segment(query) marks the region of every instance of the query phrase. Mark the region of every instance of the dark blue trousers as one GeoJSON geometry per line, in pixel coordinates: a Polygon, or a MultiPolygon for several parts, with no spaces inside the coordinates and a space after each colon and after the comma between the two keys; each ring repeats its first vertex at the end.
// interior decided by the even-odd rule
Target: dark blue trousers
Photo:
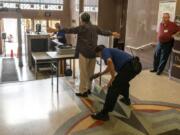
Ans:
{"type": "Polygon", "coordinates": [[[129,62],[125,64],[121,70],[117,75],[115,78],[115,79],[112,83],[112,85],[108,88],[108,92],[106,96],[105,102],[102,112],[106,113],[111,112],[112,112],[114,108],[119,95],[122,94],[125,99],[129,99],[129,89],[130,85],[129,82],[137,75],[134,72],[132,63],[130,62],[129,62]]]}
{"type": "Polygon", "coordinates": [[[158,43],[158,44],[155,51],[154,56],[154,63],[153,61],[154,70],[156,70],[156,71],[161,73],[161,71],[162,73],[164,69],[168,60],[170,54],[173,46],[173,41],[165,43],[158,43]]]}

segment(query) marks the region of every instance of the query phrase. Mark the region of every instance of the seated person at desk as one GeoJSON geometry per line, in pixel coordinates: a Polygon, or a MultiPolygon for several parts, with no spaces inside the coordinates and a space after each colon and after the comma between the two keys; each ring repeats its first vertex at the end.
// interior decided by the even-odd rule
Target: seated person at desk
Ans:
{"type": "MultiPolygon", "coordinates": [[[[55,30],[56,28],[57,32],[54,32],[51,37],[51,39],[54,39],[51,41],[50,48],[53,52],[54,51],[56,50],[55,46],[57,46],[57,42],[56,44],[57,41],[65,45],[66,45],[67,41],[66,40],[65,33],[60,31],[61,30],[61,26],[60,23],[56,23],[55,26],[55,30]],[[56,40],[54,43],[53,40],[56,40]]],[[[66,62],[64,59],[62,62],[61,60],[61,65],[62,65],[60,73],[63,74],[64,74],[64,73],[66,69],[66,62]]]]}
{"type": "MultiPolygon", "coordinates": [[[[58,41],[59,42],[64,44],[68,43],[66,41],[65,33],[60,31],[61,30],[61,26],[58,22],[57,24],[56,22],[55,27],[58,32],[54,32],[51,37],[51,39],[57,39],[58,41]]],[[[51,44],[50,49],[54,51],[55,51],[55,47],[57,44],[52,41],[51,40],[51,44]]]]}

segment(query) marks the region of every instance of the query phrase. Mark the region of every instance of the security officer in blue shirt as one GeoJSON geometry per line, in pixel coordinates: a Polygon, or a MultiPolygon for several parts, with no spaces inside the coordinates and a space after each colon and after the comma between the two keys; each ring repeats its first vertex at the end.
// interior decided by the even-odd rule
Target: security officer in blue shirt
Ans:
{"type": "Polygon", "coordinates": [[[66,44],[67,43],[65,35],[65,33],[60,31],[62,29],[59,23],[58,22],[55,26],[58,31],[58,32],[55,33],[57,37],[58,41],[64,44],[66,44]]]}
{"type": "MultiPolygon", "coordinates": [[[[60,23],[56,23],[55,26],[55,30],[56,28],[57,32],[55,32],[52,34],[52,38],[53,40],[55,35],[55,39],[59,40],[57,41],[65,45],[67,44],[67,42],[66,38],[65,33],[60,31],[62,29],[60,23]]],[[[51,48],[50,46],[51,50],[53,50],[54,52],[56,44],[53,42],[51,42],[51,48]]]]}
{"type": "Polygon", "coordinates": [[[130,85],[129,83],[135,76],[141,72],[142,68],[141,64],[138,57],[134,57],[127,53],[118,49],[112,48],[105,48],[105,46],[104,45],[100,45],[95,48],[96,55],[101,57],[104,61],[107,66],[107,67],[102,73],[98,73],[92,76],[91,79],[94,79],[104,74],[109,73],[111,74],[111,78],[107,86],[108,90],[107,96],[106,97],[104,106],[101,112],[97,113],[92,115],[92,118],[99,120],[103,120],[104,121],[109,120],[109,116],[108,113],[112,111],[113,111],[115,105],[118,97],[120,94],[124,97],[120,100],[127,105],[130,105],[131,103],[129,96],[129,89],[130,85]]]}

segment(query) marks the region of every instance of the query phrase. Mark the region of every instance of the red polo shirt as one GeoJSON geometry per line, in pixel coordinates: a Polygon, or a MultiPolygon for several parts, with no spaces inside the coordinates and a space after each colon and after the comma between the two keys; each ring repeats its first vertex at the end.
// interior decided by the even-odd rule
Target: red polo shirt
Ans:
{"type": "Polygon", "coordinates": [[[180,29],[176,24],[176,23],[170,21],[166,23],[161,23],[160,26],[158,34],[158,39],[160,43],[165,43],[171,41],[173,39],[172,35],[179,31],[180,31],[180,29]]]}

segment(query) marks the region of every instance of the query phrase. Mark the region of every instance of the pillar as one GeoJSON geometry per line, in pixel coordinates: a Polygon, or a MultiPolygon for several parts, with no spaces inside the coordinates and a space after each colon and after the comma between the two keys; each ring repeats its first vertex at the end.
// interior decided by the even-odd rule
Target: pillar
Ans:
{"type": "Polygon", "coordinates": [[[79,14],[83,12],[84,12],[84,0],[79,0],[79,14]]]}
{"type": "Polygon", "coordinates": [[[176,15],[179,15],[180,17],[180,0],[175,1],[177,2],[176,5],[177,5],[176,8],[176,15]]]}
{"type": "MultiPolygon", "coordinates": [[[[3,44],[1,34],[0,36],[0,56],[2,53],[2,48],[3,44]]],[[[2,19],[0,17],[0,35],[2,32],[2,19]]]]}
{"type": "Polygon", "coordinates": [[[22,36],[21,23],[21,15],[22,14],[18,13],[17,23],[18,33],[18,54],[19,60],[18,58],[19,62],[19,67],[23,67],[22,54],[22,36]]]}

